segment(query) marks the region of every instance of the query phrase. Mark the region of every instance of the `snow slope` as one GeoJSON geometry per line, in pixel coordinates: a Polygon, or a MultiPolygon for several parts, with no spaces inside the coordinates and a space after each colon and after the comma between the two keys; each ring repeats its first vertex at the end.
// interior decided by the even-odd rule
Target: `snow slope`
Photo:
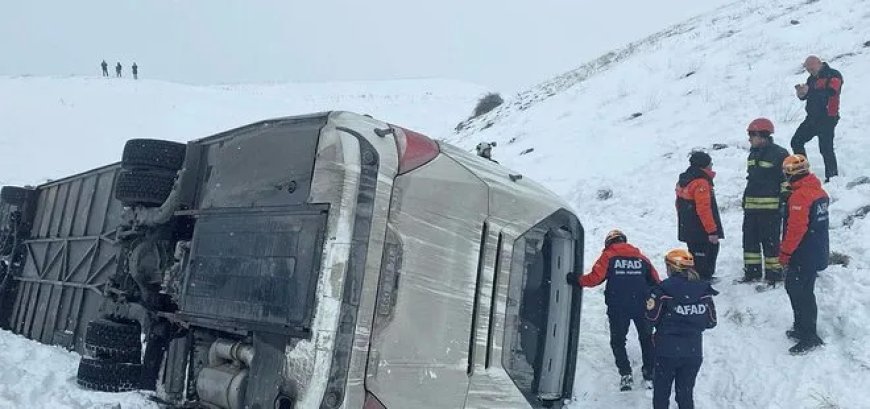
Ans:
{"type": "MultiPolygon", "coordinates": [[[[587,266],[598,256],[605,232],[619,227],[664,270],[661,256],[669,249],[677,246],[673,189],[677,176],[687,165],[687,154],[696,147],[710,150],[717,172],[716,187],[726,232],[719,264],[719,326],[706,334],[706,356],[696,391],[698,408],[870,408],[870,243],[870,218],[855,218],[850,228],[843,225],[848,217],[870,203],[870,185],[847,186],[849,182],[870,174],[870,148],[866,130],[870,128],[870,23],[870,2],[863,0],[752,0],[739,2],[637,42],[521,94],[496,111],[468,123],[449,140],[469,148],[481,141],[497,141],[496,160],[550,186],[573,203],[587,229],[587,266]],[[740,198],[743,190],[748,143],[745,128],[757,116],[770,116],[777,126],[776,140],[785,147],[803,117],[803,107],[793,94],[793,85],[807,78],[800,65],[807,54],[816,52],[845,74],[842,116],[836,141],[842,176],[826,186],[832,198],[832,250],[852,256],[850,267],[832,266],[822,273],[817,285],[820,332],[828,345],[822,350],[801,358],[788,355],[789,342],[783,335],[792,323],[790,304],[783,289],[759,294],[753,288],[731,284],[742,275],[741,221],[740,198]],[[612,190],[613,198],[599,200],[599,191],[612,190]]],[[[610,350],[602,289],[592,289],[585,298],[580,360],[575,388],[579,408],[648,408],[649,392],[618,393],[618,378],[610,350]]],[[[809,158],[816,173],[823,170],[815,141],[808,144],[809,158]]],[[[630,352],[638,375],[640,353],[634,335],[629,335],[630,352]]]]}
{"type": "Polygon", "coordinates": [[[399,80],[395,81],[206,86],[195,86],[152,80],[105,79],[97,77],[40,78],[35,77],[0,77],[0,149],[4,154],[0,166],[0,185],[36,183],[78,172],[119,160],[124,141],[131,138],[153,138],[187,141],[264,119],[329,110],[347,110],[370,114],[435,136],[447,133],[457,120],[467,116],[485,89],[476,85],[450,80],[399,80]]]}

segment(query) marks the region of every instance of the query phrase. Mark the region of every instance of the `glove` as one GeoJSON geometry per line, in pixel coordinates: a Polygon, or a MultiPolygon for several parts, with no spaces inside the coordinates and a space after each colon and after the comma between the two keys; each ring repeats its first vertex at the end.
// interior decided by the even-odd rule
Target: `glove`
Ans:
{"type": "Polygon", "coordinates": [[[779,257],[779,262],[781,266],[782,266],[784,270],[788,265],[789,264],[791,255],[785,253],[781,253],[779,257]]]}
{"type": "Polygon", "coordinates": [[[575,286],[580,286],[579,279],[579,275],[575,273],[571,272],[566,274],[566,281],[568,285],[575,286]]]}

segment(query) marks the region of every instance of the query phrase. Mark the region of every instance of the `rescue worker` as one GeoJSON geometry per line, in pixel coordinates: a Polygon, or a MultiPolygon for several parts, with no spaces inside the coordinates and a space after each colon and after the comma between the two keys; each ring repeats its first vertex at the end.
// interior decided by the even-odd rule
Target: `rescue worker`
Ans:
{"type": "Polygon", "coordinates": [[[689,251],[693,254],[695,269],[703,280],[712,281],[714,277],[719,250],[719,241],[724,238],[724,234],[715,195],[713,188],[713,180],[715,173],[712,169],[712,159],[706,152],[696,151],[691,154],[689,161],[690,167],[680,175],[676,188],[676,205],[678,217],[678,239],[687,244],[689,251]]]}
{"type": "Polygon", "coordinates": [[[629,392],[634,384],[631,365],[626,352],[626,338],[632,321],[637,331],[642,353],[642,376],[648,387],[651,385],[654,362],[654,350],[652,342],[650,325],[644,317],[644,304],[652,288],[661,282],[658,273],[647,257],[637,248],[628,243],[626,235],[621,230],[613,230],[607,234],[604,243],[604,248],[601,255],[595,263],[590,273],[581,277],[574,273],[570,273],[567,278],[570,285],[578,285],[582,287],[595,287],[606,281],[605,295],[610,331],[610,343],[620,377],[620,390],[629,392]]]}
{"type": "Polygon", "coordinates": [[[492,148],[498,145],[496,142],[481,142],[475,148],[478,156],[482,157],[491,161],[498,163],[492,157],[492,148]]]}
{"type": "Polygon", "coordinates": [[[782,267],[778,261],[782,220],[780,205],[785,180],[781,170],[783,161],[789,155],[788,151],[773,142],[774,125],[768,118],[759,118],[752,121],[747,129],[751,146],[747,164],[747,184],[744,192],[743,203],[744,214],[743,225],[744,275],[740,282],[750,283],[762,280],[762,274],[769,285],[782,281],[782,267]]]}
{"type": "Polygon", "coordinates": [[[793,153],[806,156],[805,143],[817,136],[819,137],[819,148],[824,160],[825,170],[825,182],[838,175],[838,167],[834,147],[835,130],[840,118],[839,114],[840,96],[842,90],[843,80],[841,73],[833,69],[816,56],[810,56],[805,60],[804,67],[810,75],[805,83],[795,85],[796,94],[799,99],[806,102],[806,118],[796,131],[791,141],[793,153]]]}
{"type": "Polygon", "coordinates": [[[121,76],[122,78],[122,66],[120,62],[118,62],[115,67],[116,77],[120,78],[121,76]]]}
{"type": "Polygon", "coordinates": [[[810,164],[803,155],[791,155],[784,161],[782,169],[792,189],[792,193],[788,200],[784,234],[779,260],[786,269],[786,290],[789,296],[794,314],[794,326],[785,334],[798,343],[788,350],[793,354],[803,354],[824,344],[816,331],[818,313],[814,290],[817,273],[828,267],[829,247],[829,198],[817,177],[810,172],[810,164]]]}
{"type": "Polygon", "coordinates": [[[673,387],[679,409],[694,409],[693,392],[697,376],[703,361],[702,336],[703,330],[715,328],[717,319],[713,296],[719,294],[708,283],[702,280],[694,269],[695,263],[691,253],[683,249],[675,249],[668,252],[665,258],[668,276],[652,293],[647,301],[647,319],[654,325],[655,361],[653,403],[653,409],[665,409],[669,407],[671,391],[673,387]]]}
{"type": "Polygon", "coordinates": [[[134,80],[137,80],[138,78],[138,65],[134,62],[131,67],[132,73],[134,80]]]}
{"type": "Polygon", "coordinates": [[[102,73],[103,77],[107,77],[109,76],[108,69],[108,65],[106,61],[104,60],[103,60],[100,65],[101,65],[102,73]]]}

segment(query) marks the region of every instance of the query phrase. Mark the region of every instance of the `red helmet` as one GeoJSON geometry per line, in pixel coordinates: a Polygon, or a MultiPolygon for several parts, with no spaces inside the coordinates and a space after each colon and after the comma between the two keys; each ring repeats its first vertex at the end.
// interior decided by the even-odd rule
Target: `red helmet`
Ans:
{"type": "Polygon", "coordinates": [[[770,134],[774,134],[774,124],[769,119],[761,117],[754,120],[750,123],[747,129],[748,132],[766,132],[770,134]]]}

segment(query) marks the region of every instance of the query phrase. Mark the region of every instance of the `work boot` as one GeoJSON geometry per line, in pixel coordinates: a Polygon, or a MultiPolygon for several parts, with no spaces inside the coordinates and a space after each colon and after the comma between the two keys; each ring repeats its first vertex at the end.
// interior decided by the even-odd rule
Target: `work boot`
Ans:
{"type": "Polygon", "coordinates": [[[651,371],[643,371],[643,382],[644,388],[648,390],[652,390],[653,388],[653,372],[651,371]]]}
{"type": "Polygon", "coordinates": [[[736,281],[737,283],[742,284],[751,284],[759,282],[761,279],[761,277],[752,276],[748,276],[744,275],[744,276],[736,281]]]}
{"type": "Polygon", "coordinates": [[[633,383],[633,379],[632,375],[624,375],[621,377],[620,384],[620,391],[629,391],[632,389],[633,383]]]}
{"type": "Polygon", "coordinates": [[[782,269],[770,269],[765,272],[766,280],[768,284],[773,285],[780,282],[784,281],[784,275],[782,269]]]}
{"type": "Polygon", "coordinates": [[[800,340],[796,345],[789,349],[789,352],[793,355],[803,355],[824,345],[824,342],[817,336],[813,336],[807,339],[800,340]]]}

